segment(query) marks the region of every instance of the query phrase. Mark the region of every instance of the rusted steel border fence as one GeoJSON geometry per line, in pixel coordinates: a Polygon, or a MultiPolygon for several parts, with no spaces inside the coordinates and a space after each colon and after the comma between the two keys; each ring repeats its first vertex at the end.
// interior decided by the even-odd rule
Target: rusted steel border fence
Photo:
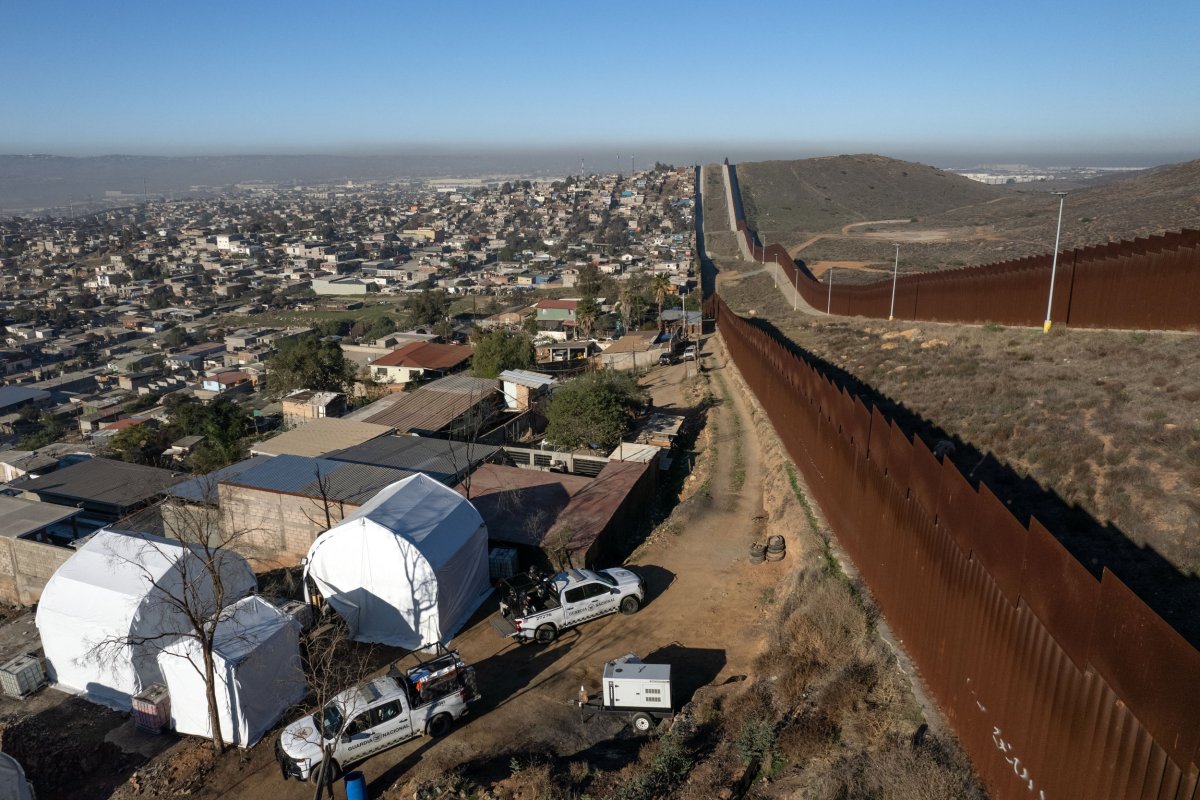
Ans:
{"type": "Polygon", "coordinates": [[[1129,798],[1196,800],[1200,738],[1200,654],[1107,570],[1098,582],[1035,518],[1026,529],[985,485],[976,490],[949,460],[936,459],[919,438],[912,441],[876,408],[869,408],[767,333],[734,314],[717,294],[706,300],[706,316],[714,316],[731,356],[769,417],[832,526],[995,797],[1094,800],[1129,798]]]}
{"type": "MultiPolygon", "coordinates": [[[[1186,229],[1180,232],[1059,252],[1051,320],[1079,327],[1178,330],[1200,330],[1200,230],[1186,229]]],[[[983,266],[901,276],[896,282],[895,315],[897,319],[954,322],[992,322],[1013,325],[1041,325],[1045,318],[1053,255],[1047,254],[983,266]]],[[[888,318],[893,283],[890,279],[863,285],[834,285],[832,290],[805,270],[798,270],[786,249],[779,244],[763,245],[746,223],[739,202],[735,204],[738,231],[757,261],[778,263],[806,301],[815,308],[840,315],[888,318]]],[[[732,167],[727,166],[731,181],[737,181],[732,167]]]]}

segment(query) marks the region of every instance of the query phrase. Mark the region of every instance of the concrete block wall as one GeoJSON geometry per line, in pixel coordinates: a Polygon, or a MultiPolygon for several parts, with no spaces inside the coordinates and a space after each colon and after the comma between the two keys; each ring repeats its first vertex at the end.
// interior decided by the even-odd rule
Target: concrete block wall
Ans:
{"type": "MultiPolygon", "coordinates": [[[[299,564],[318,535],[327,529],[324,503],[318,499],[223,484],[219,487],[223,529],[227,537],[237,534],[237,549],[250,560],[256,571],[299,564]]],[[[334,525],[358,506],[329,502],[329,519],[334,525]]]]}
{"type": "Polygon", "coordinates": [[[18,605],[32,605],[38,601],[47,581],[54,573],[75,551],[70,548],[29,540],[10,538],[0,538],[0,601],[18,605]]]}

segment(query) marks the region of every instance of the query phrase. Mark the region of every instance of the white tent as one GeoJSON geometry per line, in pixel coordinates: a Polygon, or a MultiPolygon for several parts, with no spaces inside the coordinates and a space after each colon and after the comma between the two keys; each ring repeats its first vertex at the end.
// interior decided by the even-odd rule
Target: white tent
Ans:
{"type": "Polygon", "coordinates": [[[306,591],[311,584],[348,623],[355,639],[413,649],[450,640],[490,591],[486,526],[477,510],[454,490],[420,473],[385,487],[373,499],[315,540],[305,562],[306,591]]]}
{"type": "MultiPolygon", "coordinates": [[[[214,673],[219,722],[223,738],[228,743],[243,747],[251,747],[278,721],[287,708],[303,699],[307,691],[299,650],[299,623],[261,598],[252,595],[226,608],[220,617],[214,637],[214,673]]],[[[177,732],[207,737],[211,735],[201,649],[194,637],[178,639],[158,654],[158,663],[170,693],[172,725],[177,732]]]]}
{"type": "MultiPolygon", "coordinates": [[[[95,534],[54,573],[44,589],[35,616],[47,663],[49,679],[64,691],[85,694],[90,700],[122,710],[130,710],[132,696],[150,684],[163,681],[156,659],[157,653],[178,635],[192,630],[185,616],[173,602],[187,594],[192,608],[212,606],[215,614],[214,588],[200,556],[178,542],[144,534],[131,534],[102,530],[95,534]]],[[[256,580],[247,562],[232,552],[222,551],[221,571],[226,603],[231,603],[255,590],[256,580]]]]}
{"type": "Polygon", "coordinates": [[[0,753],[0,800],[34,800],[34,794],[21,766],[14,758],[5,753],[0,753]]]}

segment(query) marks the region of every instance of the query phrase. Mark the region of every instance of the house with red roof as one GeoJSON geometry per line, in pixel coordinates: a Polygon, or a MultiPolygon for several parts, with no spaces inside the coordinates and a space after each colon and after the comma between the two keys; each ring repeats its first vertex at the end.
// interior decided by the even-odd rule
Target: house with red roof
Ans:
{"type": "Polygon", "coordinates": [[[469,365],[474,349],[468,346],[427,342],[413,342],[377,358],[368,364],[373,378],[378,382],[392,384],[405,384],[419,378],[438,378],[463,370],[469,365]]]}

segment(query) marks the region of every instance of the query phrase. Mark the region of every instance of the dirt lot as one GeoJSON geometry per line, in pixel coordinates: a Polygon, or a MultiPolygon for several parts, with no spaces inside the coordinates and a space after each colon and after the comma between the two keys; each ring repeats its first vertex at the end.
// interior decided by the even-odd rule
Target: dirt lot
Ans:
{"type": "MultiPolygon", "coordinates": [[[[484,774],[490,759],[508,773],[512,756],[582,754],[599,768],[619,766],[635,756],[643,740],[633,737],[620,720],[604,719],[584,724],[570,702],[582,684],[595,691],[603,661],[628,652],[674,664],[682,703],[700,687],[747,675],[764,637],[764,591],[780,579],[785,565],[751,567],[746,556],[762,511],[756,448],[749,439],[730,455],[731,423],[725,422],[723,439],[716,438],[727,410],[717,408],[701,441],[702,455],[674,515],[630,558],[647,580],[649,599],[645,608],[633,617],[616,616],[588,624],[548,647],[520,646],[500,637],[490,625],[496,602],[487,604],[454,643],[475,667],[484,696],[454,734],[440,741],[420,739],[363,763],[371,796],[380,796],[395,784],[424,779],[468,761],[484,774]]],[[[128,732],[122,742],[145,748],[148,740],[170,746],[154,759],[103,742],[126,718],[48,689],[22,703],[7,700],[0,709],[7,721],[5,746],[19,734],[33,746],[20,749],[43,796],[69,798],[188,796],[196,797],[311,798],[311,787],[281,780],[272,753],[273,735],[248,752],[231,752],[214,761],[204,742],[196,739],[158,739],[128,732]]],[[[701,404],[706,395],[695,364],[682,364],[652,372],[648,385],[659,406],[684,409],[701,404]]]]}
{"type": "MultiPolygon", "coordinates": [[[[700,426],[694,470],[682,485],[681,502],[628,559],[647,577],[649,603],[634,617],[614,616],[588,624],[548,647],[511,644],[489,625],[495,602],[486,605],[454,643],[477,671],[483,697],[457,729],[442,740],[419,739],[361,764],[371,797],[531,797],[712,798],[729,786],[752,797],[837,796],[861,786],[894,798],[912,796],[904,787],[933,785],[925,796],[937,798],[979,797],[968,768],[948,738],[934,733],[920,749],[906,743],[925,717],[891,651],[876,634],[873,612],[836,563],[826,534],[764,417],[748,397],[715,338],[702,347],[703,376],[694,363],[653,370],[645,382],[659,406],[691,411],[700,426]],[[677,704],[692,700],[684,717],[663,736],[635,737],[622,719],[602,718],[584,722],[571,703],[581,685],[595,691],[603,661],[631,651],[675,667],[677,704]],[[749,564],[748,543],[775,533],[786,535],[790,552],[782,563],[749,564]]],[[[15,740],[43,796],[90,800],[103,797],[309,798],[312,788],[281,779],[272,755],[273,733],[249,752],[233,751],[215,759],[203,740],[137,735],[123,716],[47,690],[20,705],[5,705],[4,745],[15,740]]]]}

